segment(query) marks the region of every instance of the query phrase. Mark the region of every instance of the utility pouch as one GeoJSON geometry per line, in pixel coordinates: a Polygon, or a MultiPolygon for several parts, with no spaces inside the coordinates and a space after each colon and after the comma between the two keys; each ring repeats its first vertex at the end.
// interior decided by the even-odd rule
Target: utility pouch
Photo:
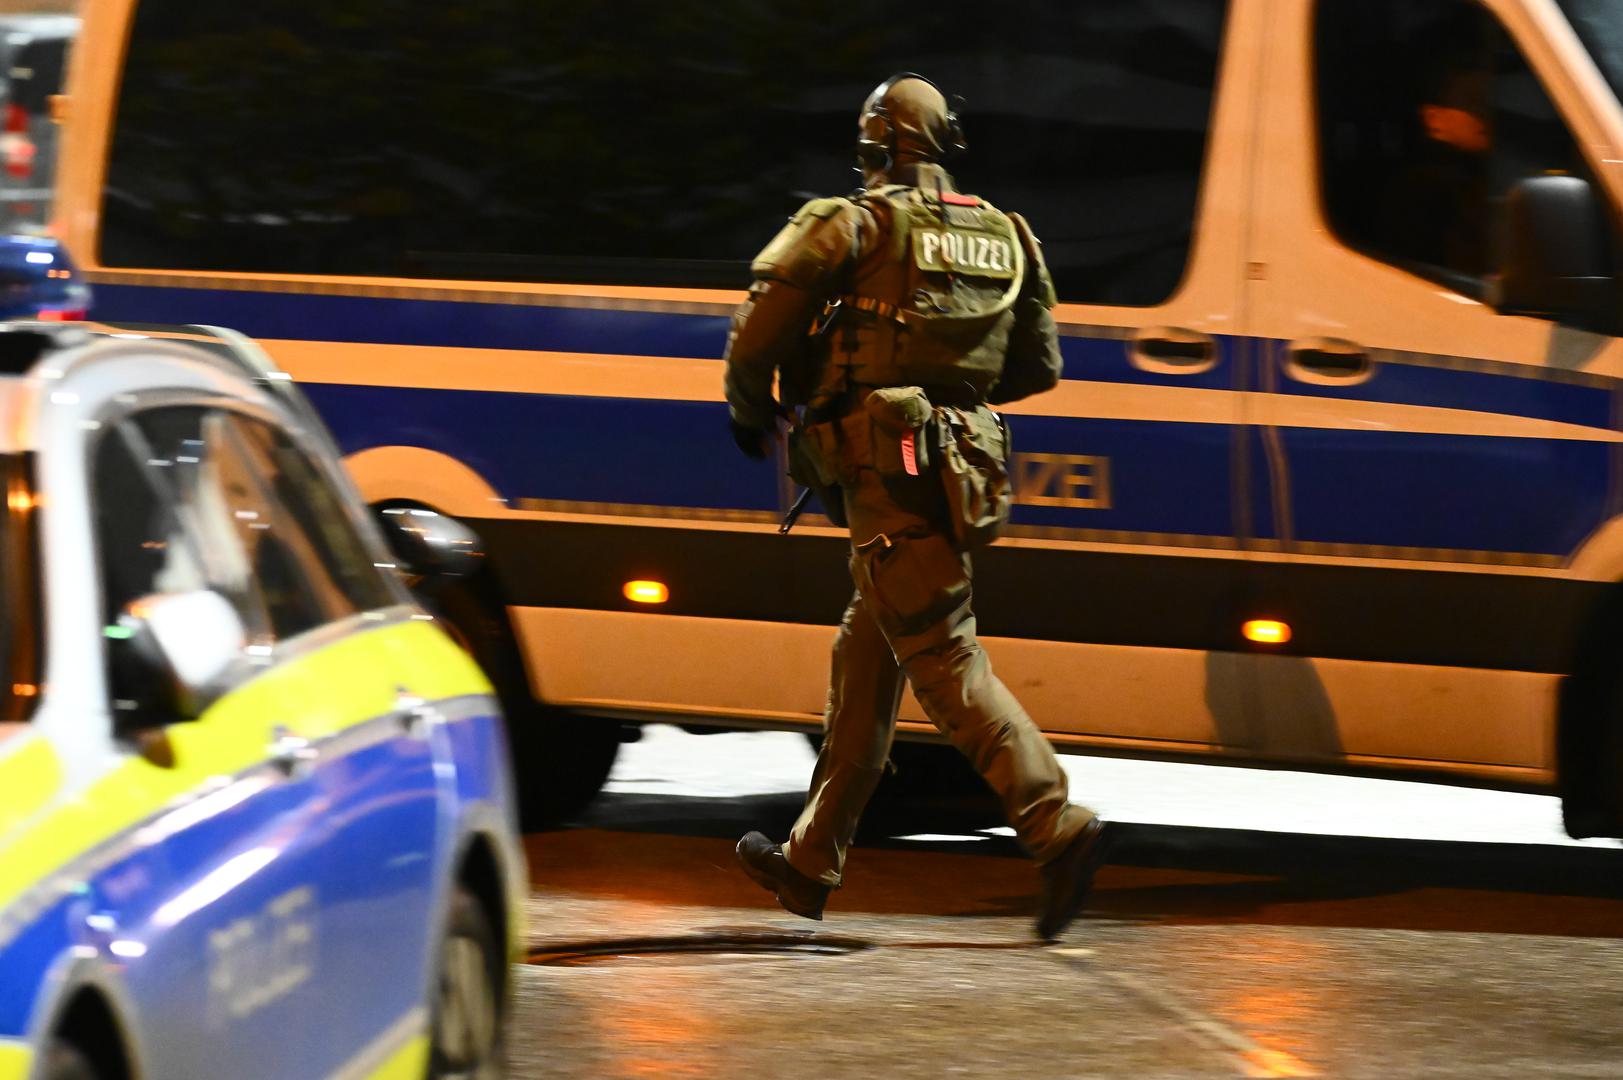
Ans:
{"type": "Polygon", "coordinates": [[[989,545],[999,537],[1007,525],[1012,510],[1013,489],[1006,464],[1010,448],[1008,429],[1000,414],[984,407],[973,410],[945,409],[937,411],[942,459],[940,473],[945,489],[955,540],[962,551],[989,545]]]}
{"type": "Polygon", "coordinates": [[[807,428],[795,427],[790,429],[787,440],[788,475],[796,483],[812,491],[829,519],[837,526],[843,528],[847,524],[842,490],[839,482],[840,478],[823,444],[830,441],[827,437],[830,424],[822,424],[807,428]]]}
{"type": "Polygon", "coordinates": [[[871,425],[871,443],[872,465],[882,476],[922,475],[930,465],[929,448],[926,433],[933,415],[933,408],[924,391],[916,386],[876,389],[865,399],[864,408],[871,425]]]}

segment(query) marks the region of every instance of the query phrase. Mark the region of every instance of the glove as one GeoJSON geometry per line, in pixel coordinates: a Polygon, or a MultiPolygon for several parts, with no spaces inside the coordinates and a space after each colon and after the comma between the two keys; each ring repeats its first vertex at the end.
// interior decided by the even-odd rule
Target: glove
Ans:
{"type": "Polygon", "coordinates": [[[733,438],[741,452],[751,459],[758,460],[765,460],[771,451],[774,433],[767,429],[754,427],[742,424],[735,419],[730,419],[729,423],[733,438]]]}

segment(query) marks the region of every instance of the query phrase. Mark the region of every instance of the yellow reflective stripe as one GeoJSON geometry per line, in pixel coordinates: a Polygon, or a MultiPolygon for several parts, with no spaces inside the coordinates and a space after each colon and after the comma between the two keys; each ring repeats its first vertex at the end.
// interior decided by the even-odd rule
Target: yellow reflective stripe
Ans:
{"type": "Polygon", "coordinates": [[[351,634],[304,656],[284,661],[221,699],[198,720],[166,728],[170,761],[160,765],[138,754],[128,757],[77,795],[61,798],[8,846],[0,839],[0,910],[4,908],[42,879],[143,821],[212,778],[234,775],[263,762],[278,724],[304,739],[319,740],[396,710],[400,690],[429,701],[493,692],[477,665],[433,624],[409,620],[351,634]]]}
{"type": "Polygon", "coordinates": [[[32,1050],[26,1043],[10,1040],[0,1040],[0,1080],[24,1080],[28,1076],[33,1057],[32,1050]]]}
{"type": "Polygon", "coordinates": [[[0,745],[0,851],[4,851],[12,834],[28,827],[32,817],[44,807],[62,783],[61,763],[52,745],[32,731],[11,736],[13,745],[0,745]]]}
{"type": "Polygon", "coordinates": [[[430,1045],[429,1039],[425,1034],[413,1038],[393,1054],[380,1066],[368,1075],[369,1080],[421,1080],[428,1070],[430,1045]]]}
{"type": "Polygon", "coordinates": [[[391,641],[400,654],[401,666],[406,673],[405,684],[410,693],[426,700],[442,700],[475,695],[493,695],[491,684],[475,661],[432,622],[413,621],[396,627],[391,641]]]}
{"type": "Polygon", "coordinates": [[[166,732],[173,765],[157,764],[140,755],[131,755],[79,793],[64,797],[0,856],[0,910],[45,877],[148,818],[210,777],[233,775],[259,763],[266,755],[269,728],[286,716],[279,689],[290,673],[274,670],[226,695],[195,722],[173,725],[166,732]]]}

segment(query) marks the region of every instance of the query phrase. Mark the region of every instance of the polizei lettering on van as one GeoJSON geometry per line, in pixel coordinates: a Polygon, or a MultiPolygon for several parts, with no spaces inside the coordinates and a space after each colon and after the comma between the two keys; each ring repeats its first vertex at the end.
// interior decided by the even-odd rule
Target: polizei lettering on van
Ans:
{"type": "Polygon", "coordinates": [[[939,230],[918,230],[913,235],[914,257],[919,268],[926,271],[948,273],[967,273],[989,278],[1012,279],[1015,273],[1014,253],[1011,242],[1006,238],[985,233],[947,229],[939,230]]]}

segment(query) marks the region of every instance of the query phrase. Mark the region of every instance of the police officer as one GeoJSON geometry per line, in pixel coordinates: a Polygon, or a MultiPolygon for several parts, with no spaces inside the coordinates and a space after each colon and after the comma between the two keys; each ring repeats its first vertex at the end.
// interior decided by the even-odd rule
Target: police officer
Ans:
{"type": "Polygon", "coordinates": [[[754,831],[736,849],[744,870],[794,914],[820,920],[862,812],[886,768],[904,677],[930,719],[990,783],[1021,843],[1041,866],[1044,889],[1035,927],[1042,938],[1054,939],[1080,911],[1104,851],[1102,820],[1068,801],[1066,779],[1048,742],[992,669],[977,639],[971,604],[970,550],[992,540],[1008,515],[1007,431],[989,406],[1051,389],[1061,373],[1051,286],[1038,243],[1025,222],[955,188],[941,161],[964,148],[961,127],[938,88],[919,74],[901,73],[885,81],[867,98],[859,120],[859,160],[865,186],[849,198],[814,199],[801,210],[752,264],[756,281],[732,322],[725,385],[734,439],[749,457],[767,458],[783,417],[791,418],[791,473],[820,492],[831,519],[850,528],[854,594],[836,637],[823,742],[805,807],[783,846],[754,831]]]}

